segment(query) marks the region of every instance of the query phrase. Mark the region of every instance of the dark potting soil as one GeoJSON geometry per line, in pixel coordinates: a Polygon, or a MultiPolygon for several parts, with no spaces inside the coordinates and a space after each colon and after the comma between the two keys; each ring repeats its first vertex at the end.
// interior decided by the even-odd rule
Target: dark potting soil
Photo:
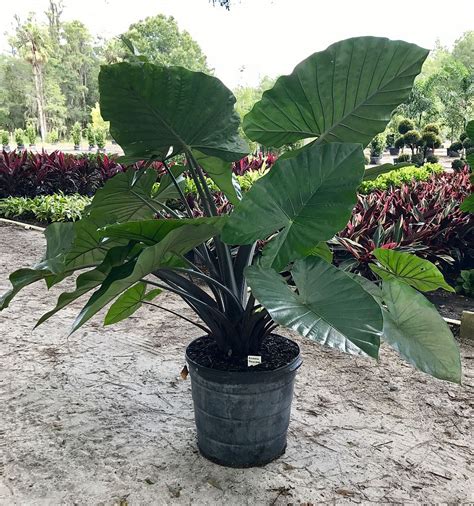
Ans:
{"type": "Polygon", "coordinates": [[[261,364],[249,367],[247,361],[247,357],[225,356],[219,349],[215,341],[208,336],[202,337],[191,343],[187,351],[188,357],[195,362],[202,366],[217,370],[230,371],[250,372],[259,371],[271,371],[277,369],[286,365],[299,355],[299,348],[297,344],[279,335],[273,334],[264,339],[259,352],[262,360],[261,364]]]}

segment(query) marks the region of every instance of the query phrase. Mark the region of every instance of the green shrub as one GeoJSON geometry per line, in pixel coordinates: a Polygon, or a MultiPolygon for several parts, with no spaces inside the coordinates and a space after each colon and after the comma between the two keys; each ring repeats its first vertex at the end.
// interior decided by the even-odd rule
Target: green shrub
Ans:
{"type": "Polygon", "coordinates": [[[423,145],[424,145],[429,148],[434,149],[439,148],[442,142],[440,137],[435,132],[431,131],[424,131],[421,138],[423,145]]]}
{"type": "Polygon", "coordinates": [[[456,159],[452,161],[451,166],[455,171],[463,169],[466,163],[464,160],[458,159],[456,159]]]}
{"type": "Polygon", "coordinates": [[[88,124],[86,130],[86,135],[88,142],[88,144],[90,147],[95,146],[96,142],[96,134],[95,134],[93,126],[90,124],[88,124]]]}
{"type": "Polygon", "coordinates": [[[25,135],[23,129],[19,128],[17,129],[15,129],[14,134],[15,143],[17,144],[17,148],[19,146],[24,146],[25,139],[25,135]]]}
{"type": "Polygon", "coordinates": [[[429,123],[431,124],[427,124],[423,129],[423,132],[432,132],[436,135],[439,136],[440,134],[440,126],[434,123],[429,123]]]}
{"type": "Polygon", "coordinates": [[[48,142],[52,144],[56,144],[59,140],[59,134],[58,129],[53,129],[49,132],[48,133],[48,142]]]}
{"type": "Polygon", "coordinates": [[[439,161],[439,157],[435,155],[428,155],[426,158],[426,162],[429,163],[438,163],[439,161]]]}
{"type": "Polygon", "coordinates": [[[394,159],[395,163],[402,163],[410,161],[410,157],[411,158],[409,154],[402,154],[400,155],[394,159]]]}
{"type": "Polygon", "coordinates": [[[370,143],[369,148],[370,146],[370,152],[371,156],[376,157],[380,156],[382,154],[385,147],[386,141],[385,135],[382,133],[375,136],[370,143]]]}
{"type": "Polygon", "coordinates": [[[3,146],[8,146],[9,142],[9,132],[5,130],[1,130],[0,133],[0,139],[3,146]]]}
{"type": "Polygon", "coordinates": [[[412,155],[410,161],[415,165],[418,167],[422,166],[424,163],[424,157],[422,153],[416,153],[412,155]]]}
{"type": "Polygon", "coordinates": [[[403,139],[404,137],[405,144],[414,147],[417,143],[421,141],[421,137],[420,133],[416,130],[409,130],[409,131],[405,133],[403,139]]]}
{"type": "Polygon", "coordinates": [[[403,137],[400,137],[396,139],[394,143],[394,147],[399,149],[403,149],[405,145],[405,141],[403,137]]]}
{"type": "Polygon", "coordinates": [[[468,136],[466,132],[462,132],[460,136],[460,140],[461,142],[465,140],[467,137],[468,139],[468,136]]]}
{"type": "Polygon", "coordinates": [[[71,130],[71,137],[73,142],[75,146],[79,146],[81,142],[82,134],[82,130],[81,126],[79,122],[75,122],[71,130]]]}
{"type": "Polygon", "coordinates": [[[106,141],[105,136],[105,132],[103,129],[99,128],[95,130],[95,141],[99,149],[104,149],[106,141]]]}
{"type": "Polygon", "coordinates": [[[434,174],[438,174],[443,172],[443,167],[439,164],[432,164],[428,163],[421,167],[410,166],[399,169],[396,169],[381,175],[371,181],[363,181],[358,192],[366,194],[376,190],[385,190],[391,187],[399,187],[405,184],[411,183],[413,181],[426,181],[434,174]]]}
{"type": "Polygon", "coordinates": [[[474,153],[474,147],[471,147],[466,149],[465,154],[466,158],[470,155],[474,153]]]}
{"type": "Polygon", "coordinates": [[[469,297],[474,297],[474,268],[469,270],[462,270],[457,280],[457,284],[455,288],[457,293],[461,293],[469,297]]]}
{"type": "Polygon", "coordinates": [[[453,142],[448,149],[448,151],[456,151],[458,152],[462,150],[463,148],[463,144],[460,142],[453,142]]]}
{"type": "Polygon", "coordinates": [[[29,122],[26,128],[26,136],[28,140],[30,146],[31,146],[35,145],[36,141],[36,129],[33,123],[29,122]]]}
{"type": "Polygon", "coordinates": [[[469,138],[467,138],[463,140],[462,144],[464,149],[468,149],[473,147],[474,146],[474,142],[469,138]]]}
{"type": "Polygon", "coordinates": [[[415,128],[414,122],[412,120],[408,119],[403,119],[399,122],[398,127],[398,132],[402,135],[403,135],[412,130],[415,128]]]}
{"type": "Polygon", "coordinates": [[[34,198],[20,197],[10,197],[0,200],[0,216],[7,218],[19,218],[33,220],[42,222],[75,221],[81,218],[84,209],[92,200],[88,197],[77,195],[65,195],[59,192],[59,194],[40,196],[34,198]]]}
{"type": "Polygon", "coordinates": [[[395,134],[393,133],[388,133],[386,137],[386,146],[387,148],[392,147],[394,147],[395,138],[395,134]]]}

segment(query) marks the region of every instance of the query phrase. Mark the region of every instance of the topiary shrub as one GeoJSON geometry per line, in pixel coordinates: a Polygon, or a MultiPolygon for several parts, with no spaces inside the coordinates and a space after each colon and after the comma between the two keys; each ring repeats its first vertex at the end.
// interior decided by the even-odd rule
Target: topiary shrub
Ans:
{"type": "Polygon", "coordinates": [[[421,140],[424,146],[425,146],[432,149],[438,148],[441,144],[441,139],[435,132],[431,131],[424,131],[422,135],[421,140]]]}
{"type": "Polygon", "coordinates": [[[463,145],[462,142],[455,141],[457,142],[453,142],[448,149],[448,151],[453,152],[458,152],[462,150],[463,149],[463,145]]]}
{"type": "Polygon", "coordinates": [[[428,155],[426,158],[426,162],[429,163],[438,163],[440,158],[435,155],[428,155]]]}
{"type": "Polygon", "coordinates": [[[398,125],[398,132],[402,135],[403,135],[412,130],[414,130],[415,126],[413,121],[409,119],[406,118],[401,120],[398,125]]]}
{"type": "Polygon", "coordinates": [[[434,123],[429,123],[431,124],[427,124],[423,129],[423,132],[432,132],[436,135],[440,135],[440,126],[434,123]]]}
{"type": "Polygon", "coordinates": [[[468,136],[466,132],[462,132],[460,136],[460,140],[461,142],[465,140],[467,137],[468,139],[468,136]]]}
{"type": "Polygon", "coordinates": [[[395,158],[395,163],[402,163],[410,161],[410,155],[408,154],[402,154],[395,158]]]}
{"type": "Polygon", "coordinates": [[[452,161],[451,167],[456,171],[462,170],[466,164],[465,160],[457,159],[452,161]]]}
{"type": "Polygon", "coordinates": [[[399,149],[403,149],[405,145],[405,141],[403,137],[404,136],[397,138],[394,143],[394,147],[399,149]]]}
{"type": "Polygon", "coordinates": [[[412,155],[414,155],[415,148],[416,148],[418,144],[421,140],[421,136],[419,132],[415,130],[409,130],[409,131],[405,133],[403,137],[405,142],[405,144],[409,146],[412,152],[412,155]]]}
{"type": "Polygon", "coordinates": [[[416,153],[411,156],[411,160],[410,160],[415,166],[419,167],[423,165],[424,163],[424,157],[422,153],[416,153]]]}

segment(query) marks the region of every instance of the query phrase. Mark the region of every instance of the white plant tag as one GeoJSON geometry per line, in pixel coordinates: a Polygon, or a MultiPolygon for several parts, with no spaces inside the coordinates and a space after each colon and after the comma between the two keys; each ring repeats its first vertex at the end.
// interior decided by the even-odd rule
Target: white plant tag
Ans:
{"type": "Polygon", "coordinates": [[[255,366],[261,364],[261,356],[248,355],[248,367],[255,366]]]}

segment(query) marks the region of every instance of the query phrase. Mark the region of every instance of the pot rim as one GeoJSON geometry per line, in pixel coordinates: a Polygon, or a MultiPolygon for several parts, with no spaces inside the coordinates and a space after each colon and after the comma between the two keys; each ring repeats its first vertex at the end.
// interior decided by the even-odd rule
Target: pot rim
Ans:
{"type": "Polygon", "coordinates": [[[225,376],[231,378],[241,378],[256,379],[257,377],[268,378],[296,371],[302,364],[301,350],[299,344],[289,338],[274,333],[273,335],[277,335],[291,342],[297,346],[298,350],[297,356],[288,363],[273,370],[251,370],[250,366],[247,371],[235,371],[215,369],[204,366],[193,360],[188,355],[188,350],[192,343],[206,336],[200,336],[194,339],[187,345],[185,355],[186,361],[192,370],[198,371],[201,376],[203,372],[207,376],[221,377],[225,376]]]}

